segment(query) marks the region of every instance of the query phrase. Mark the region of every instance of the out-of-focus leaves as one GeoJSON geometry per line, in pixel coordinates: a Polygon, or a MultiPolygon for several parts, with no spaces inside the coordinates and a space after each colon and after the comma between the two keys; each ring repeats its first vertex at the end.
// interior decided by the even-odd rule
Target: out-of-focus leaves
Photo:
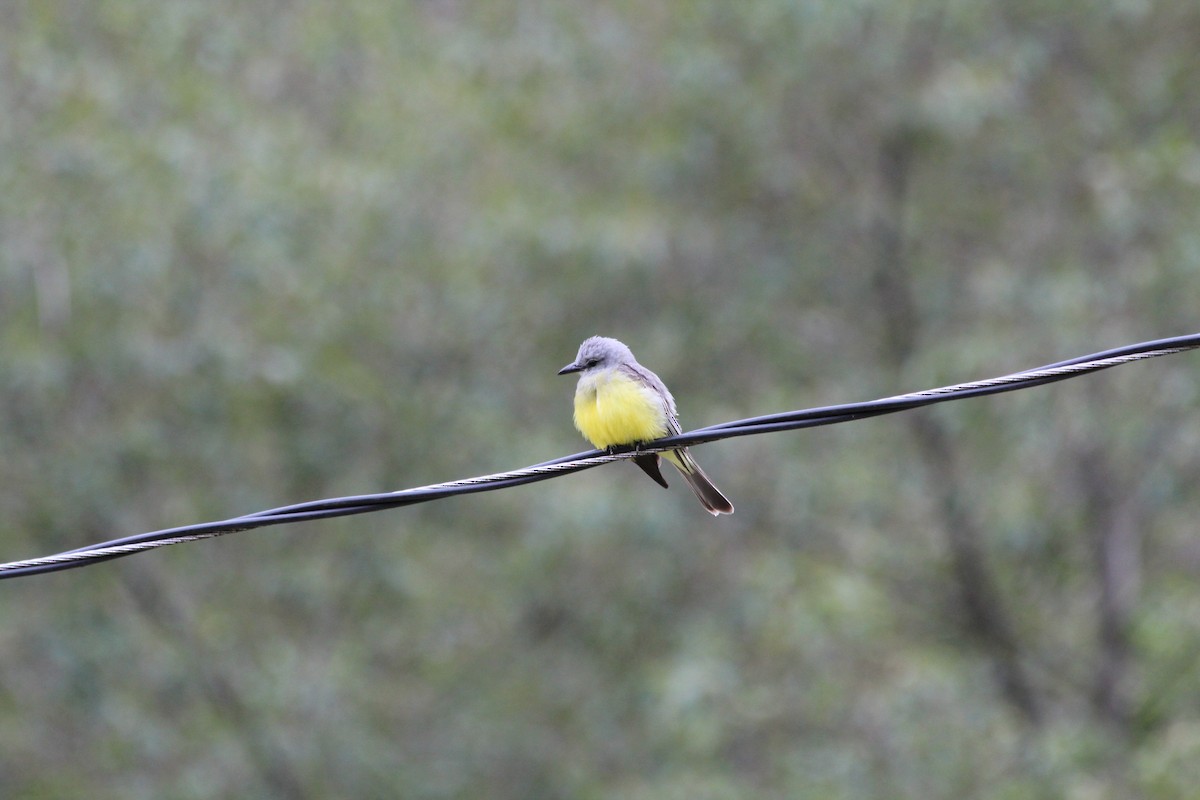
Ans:
{"type": "MultiPolygon", "coordinates": [[[[686,428],[759,413],[882,396],[1009,371],[1132,341],[1193,331],[1200,298],[1199,14],[1188,4],[1105,2],[1081,11],[1039,3],[747,2],[207,4],[118,2],[10,4],[0,11],[0,482],[7,558],[31,556],[122,535],[314,498],[404,487],[519,466],[585,447],[570,427],[570,382],[553,375],[588,334],[619,336],[673,388],[686,428]],[[910,346],[897,347],[888,298],[911,301],[910,346]]],[[[739,510],[712,521],[680,484],[664,493],[631,468],[608,467],[528,487],[347,520],[247,533],[73,572],[4,583],[0,619],[0,787],[4,796],[805,797],[855,798],[1184,797],[1196,783],[1198,619],[1196,383],[1186,354],[1024,393],[922,411],[947,441],[953,484],[902,416],[700,447],[695,453],[739,510]],[[966,508],[1016,652],[973,625],[946,516],[966,508]],[[1001,665],[1025,674],[1042,715],[1016,709],[1001,665]]]]}

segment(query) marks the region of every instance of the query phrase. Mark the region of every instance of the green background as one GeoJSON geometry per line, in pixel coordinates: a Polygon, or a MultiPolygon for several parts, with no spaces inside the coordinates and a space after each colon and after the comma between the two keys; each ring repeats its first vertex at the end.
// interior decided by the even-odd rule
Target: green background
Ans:
{"type": "MultiPolygon", "coordinates": [[[[220,519],[290,502],[402,488],[513,468],[585,448],[569,422],[573,380],[554,376],[587,334],[618,336],[674,389],[685,428],[808,406],[864,400],[1012,371],[1113,346],[1200,330],[1200,5],[1184,2],[604,1],[236,2],[48,1],[0,6],[0,559],[11,561],[156,528],[220,519]]],[[[1187,798],[1200,786],[1200,432],[1196,356],[1184,354],[1039,389],[829,428],[707,444],[694,452],[739,511],[710,519],[678,479],[664,492],[626,464],[526,487],[343,520],[264,529],[72,571],[0,583],[0,796],[25,798],[396,797],[427,798],[1187,798]]]]}

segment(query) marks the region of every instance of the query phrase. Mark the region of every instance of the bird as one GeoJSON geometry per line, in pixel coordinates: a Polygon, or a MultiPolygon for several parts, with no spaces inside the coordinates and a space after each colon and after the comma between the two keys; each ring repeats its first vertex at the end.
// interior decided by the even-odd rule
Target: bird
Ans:
{"type": "MultiPolygon", "coordinates": [[[[617,339],[593,335],[583,341],[574,360],[558,371],[558,375],[579,374],[574,401],[574,426],[596,449],[608,449],[624,445],[637,445],[682,432],[673,396],[659,377],[637,361],[629,347],[617,339]]],[[[706,510],[714,516],[733,513],[734,507],[702,470],[685,447],[661,453],[681,474],[706,510]]],[[[668,485],[661,471],[658,453],[634,455],[634,462],[665,489],[668,485]]]]}

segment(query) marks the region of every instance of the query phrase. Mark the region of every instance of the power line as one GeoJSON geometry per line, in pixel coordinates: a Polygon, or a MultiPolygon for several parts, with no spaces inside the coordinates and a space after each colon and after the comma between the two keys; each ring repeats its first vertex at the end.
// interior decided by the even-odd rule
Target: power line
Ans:
{"type": "Polygon", "coordinates": [[[497,490],[540,481],[632,457],[640,453],[652,453],[730,438],[842,423],[957,400],[1019,390],[1076,377],[1128,363],[1200,348],[1200,333],[1130,345],[993,378],[856,403],[834,405],[754,417],[705,427],[640,446],[619,448],[611,452],[585,451],[520,469],[392,492],[334,498],[290,505],[220,521],[170,528],[115,539],[52,555],[0,564],[0,580],[85,566],[166,546],[205,539],[267,526],[373,512],[471,493],[497,490]]]}

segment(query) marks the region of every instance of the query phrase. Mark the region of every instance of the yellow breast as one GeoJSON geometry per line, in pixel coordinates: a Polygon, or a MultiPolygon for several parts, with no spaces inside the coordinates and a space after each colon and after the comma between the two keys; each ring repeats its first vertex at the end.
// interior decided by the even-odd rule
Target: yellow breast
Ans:
{"type": "Polygon", "coordinates": [[[574,416],[575,426],[594,447],[601,449],[614,445],[624,445],[653,440],[667,435],[666,415],[661,398],[652,390],[634,380],[614,371],[580,380],[575,397],[574,416]]]}

